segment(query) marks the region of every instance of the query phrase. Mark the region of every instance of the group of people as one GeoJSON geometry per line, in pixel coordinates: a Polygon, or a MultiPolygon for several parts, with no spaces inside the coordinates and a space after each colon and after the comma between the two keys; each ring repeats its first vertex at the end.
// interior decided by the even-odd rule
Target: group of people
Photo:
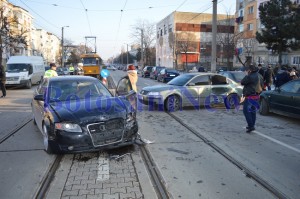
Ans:
{"type": "Polygon", "coordinates": [[[285,83],[294,79],[299,78],[299,73],[296,68],[288,68],[284,66],[278,71],[274,72],[270,64],[265,71],[259,63],[258,67],[251,65],[246,68],[247,75],[240,81],[243,86],[243,95],[245,99],[243,103],[243,113],[245,117],[246,121],[248,125],[246,128],[246,132],[249,133],[255,130],[256,117],[256,113],[259,108],[259,96],[262,91],[267,89],[271,90],[272,83],[274,83],[275,87],[279,87],[285,83]]]}
{"type": "MultiPolygon", "coordinates": [[[[58,76],[57,72],[56,71],[57,67],[55,63],[50,63],[50,67],[49,70],[45,71],[44,78],[48,78],[58,76]]],[[[83,65],[82,63],[78,63],[78,65],[76,69],[71,65],[69,68],[70,75],[82,75],[83,73],[83,65]]]]}
{"type": "Polygon", "coordinates": [[[273,70],[272,66],[270,65],[267,66],[267,69],[262,68],[262,64],[258,64],[258,73],[262,76],[264,81],[264,85],[263,90],[271,90],[271,86],[273,83],[275,87],[279,87],[285,83],[294,79],[300,78],[299,77],[299,73],[296,67],[292,67],[282,66],[279,70],[279,67],[277,67],[273,70]]]}

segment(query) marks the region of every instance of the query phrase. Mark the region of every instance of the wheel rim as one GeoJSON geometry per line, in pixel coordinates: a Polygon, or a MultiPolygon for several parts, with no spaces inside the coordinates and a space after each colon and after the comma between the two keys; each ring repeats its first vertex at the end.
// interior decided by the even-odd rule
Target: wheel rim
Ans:
{"type": "Polygon", "coordinates": [[[48,134],[47,129],[45,125],[43,125],[43,142],[45,150],[47,151],[49,146],[48,139],[48,134]]]}
{"type": "Polygon", "coordinates": [[[179,101],[178,97],[174,96],[170,96],[168,99],[167,104],[168,111],[177,111],[179,108],[179,101]]]}

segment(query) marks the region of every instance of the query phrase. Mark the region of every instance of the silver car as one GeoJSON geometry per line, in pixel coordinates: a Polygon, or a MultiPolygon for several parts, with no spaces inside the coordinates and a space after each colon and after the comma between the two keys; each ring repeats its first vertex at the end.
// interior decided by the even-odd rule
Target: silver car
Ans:
{"type": "Polygon", "coordinates": [[[165,85],[159,85],[144,87],[138,96],[140,102],[146,105],[152,106],[153,105],[159,105],[160,109],[162,107],[167,111],[176,111],[183,108],[183,107],[190,106],[197,108],[200,108],[200,106],[204,106],[208,108],[212,107],[217,104],[224,104],[228,108],[238,108],[241,100],[243,87],[236,83],[232,80],[221,75],[213,73],[189,73],[178,76],[165,85]]]}

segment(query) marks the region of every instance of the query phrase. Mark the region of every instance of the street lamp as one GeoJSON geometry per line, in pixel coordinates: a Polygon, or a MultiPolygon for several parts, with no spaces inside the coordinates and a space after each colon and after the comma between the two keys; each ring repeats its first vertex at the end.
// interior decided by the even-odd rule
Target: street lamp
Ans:
{"type": "Polygon", "coordinates": [[[62,28],[62,32],[61,47],[61,51],[62,49],[61,56],[61,64],[63,67],[64,63],[64,28],[66,27],[70,27],[68,26],[63,26],[62,28]]]}

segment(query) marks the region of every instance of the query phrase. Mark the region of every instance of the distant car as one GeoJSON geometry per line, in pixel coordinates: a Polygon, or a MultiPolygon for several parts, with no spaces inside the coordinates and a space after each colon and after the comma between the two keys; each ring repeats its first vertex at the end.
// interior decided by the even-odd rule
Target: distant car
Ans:
{"type": "Polygon", "coordinates": [[[144,87],[138,96],[139,101],[146,105],[157,105],[160,107],[164,107],[164,110],[169,111],[176,111],[186,106],[191,106],[197,108],[201,106],[211,107],[216,104],[224,104],[228,108],[238,108],[242,95],[242,91],[243,87],[226,77],[218,74],[212,73],[187,73],[179,76],[175,78],[165,85],[159,85],[144,87]]]}
{"type": "Polygon", "coordinates": [[[166,68],[163,66],[157,66],[153,67],[150,73],[150,79],[158,80],[157,79],[158,74],[162,69],[166,68]]]}
{"type": "Polygon", "coordinates": [[[259,110],[260,114],[264,115],[268,115],[270,112],[286,116],[300,119],[300,79],[296,79],[288,82],[284,84],[280,87],[273,90],[265,91],[260,94],[260,108],[259,110]]]}
{"type": "Polygon", "coordinates": [[[109,70],[113,70],[113,71],[117,70],[115,66],[111,65],[108,65],[107,68],[109,70]]]}
{"type": "Polygon", "coordinates": [[[165,68],[163,69],[159,72],[157,77],[157,81],[160,81],[164,83],[167,82],[180,75],[181,74],[177,71],[178,70],[165,68]]]}
{"type": "Polygon", "coordinates": [[[114,148],[133,144],[137,136],[138,128],[136,117],[136,109],[135,104],[136,94],[132,89],[128,76],[123,77],[115,88],[115,95],[106,88],[99,79],[88,76],[58,76],[60,77],[45,78],[34,92],[32,103],[31,102],[34,122],[43,135],[44,150],[48,153],[56,153],[65,152],[67,153],[97,151],[104,149],[114,148]]]}
{"type": "Polygon", "coordinates": [[[149,77],[150,77],[150,73],[153,67],[154,66],[145,66],[142,71],[142,77],[146,77],[144,78],[149,77]]]}
{"type": "Polygon", "coordinates": [[[68,68],[64,67],[58,67],[56,70],[56,71],[58,75],[58,76],[69,75],[70,74],[68,68]]]}
{"type": "Polygon", "coordinates": [[[237,83],[240,83],[242,79],[246,76],[246,73],[242,71],[220,71],[219,74],[220,74],[227,77],[231,79],[237,83]]]}

